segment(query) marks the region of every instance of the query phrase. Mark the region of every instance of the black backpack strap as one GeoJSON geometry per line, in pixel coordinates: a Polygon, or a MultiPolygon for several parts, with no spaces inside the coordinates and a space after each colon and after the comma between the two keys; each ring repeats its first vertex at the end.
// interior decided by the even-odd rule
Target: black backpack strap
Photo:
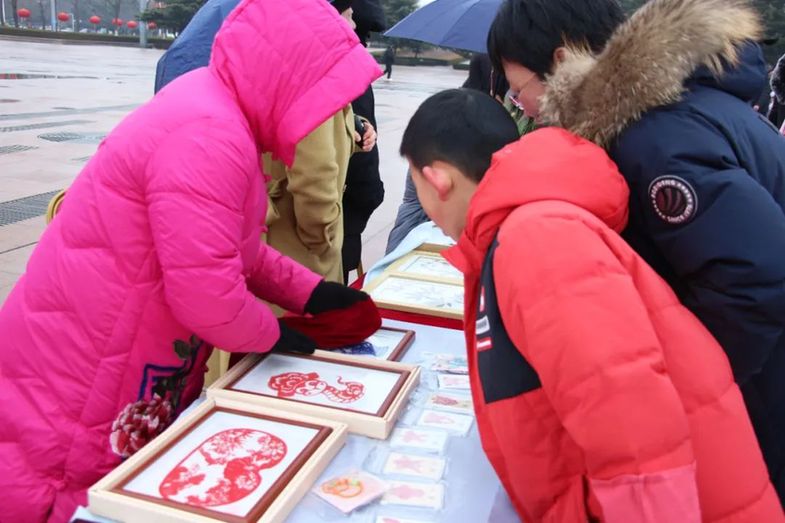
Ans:
{"type": "Polygon", "coordinates": [[[486,403],[512,398],[537,389],[541,387],[541,382],[535,370],[516,347],[509,336],[502,319],[497,299],[493,265],[494,255],[499,245],[498,239],[494,239],[484,261],[480,284],[476,329],[476,346],[479,374],[486,403]]]}

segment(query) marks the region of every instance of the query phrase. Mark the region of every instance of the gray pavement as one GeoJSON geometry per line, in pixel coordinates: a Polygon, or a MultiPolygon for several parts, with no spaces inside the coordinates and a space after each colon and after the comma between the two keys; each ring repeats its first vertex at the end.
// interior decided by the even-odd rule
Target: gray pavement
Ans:
{"type": "MultiPolygon", "coordinates": [[[[71,45],[0,40],[0,305],[23,272],[28,258],[45,226],[43,216],[22,220],[26,215],[35,214],[50,193],[68,187],[95,150],[99,142],[126,114],[151,97],[156,63],[162,51],[120,47],[71,45]]],[[[443,67],[396,67],[391,81],[379,80],[375,85],[382,176],[386,190],[385,201],[372,218],[364,237],[363,264],[368,267],[383,255],[384,247],[403,193],[406,165],[397,152],[403,130],[417,106],[431,94],[443,89],[459,86],[467,74],[443,67]]]]}

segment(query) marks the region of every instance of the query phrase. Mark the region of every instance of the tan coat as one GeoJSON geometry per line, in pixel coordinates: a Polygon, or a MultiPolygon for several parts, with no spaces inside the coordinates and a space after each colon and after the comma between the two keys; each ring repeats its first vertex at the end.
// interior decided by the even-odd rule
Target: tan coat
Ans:
{"type": "Polygon", "coordinates": [[[287,169],[283,163],[274,161],[267,155],[263,156],[264,172],[273,178],[268,184],[269,204],[267,218],[268,232],[266,242],[278,251],[290,257],[331,281],[343,283],[342,255],[343,235],[342,199],[350,156],[354,151],[354,115],[350,105],[349,105],[303,139],[297,146],[293,166],[287,169]]]}

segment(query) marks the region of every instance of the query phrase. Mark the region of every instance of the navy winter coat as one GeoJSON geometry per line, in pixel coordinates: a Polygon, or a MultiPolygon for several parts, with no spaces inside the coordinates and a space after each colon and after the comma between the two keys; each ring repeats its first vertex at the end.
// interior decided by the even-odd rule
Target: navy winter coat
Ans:
{"type": "Polygon", "coordinates": [[[785,140],[767,119],[750,107],[766,81],[766,69],[761,50],[756,44],[744,48],[740,65],[717,79],[703,66],[686,83],[687,92],[681,102],[652,110],[621,134],[610,152],[630,186],[632,196],[630,223],[625,235],[632,246],[670,283],[686,306],[706,325],[727,352],[770,466],[775,466],[781,494],[785,485],[785,140]],[[683,205],[694,198],[691,209],[683,205]]]}
{"type": "Polygon", "coordinates": [[[707,11],[718,7],[699,2],[655,2],[646,5],[647,15],[634,17],[610,39],[603,53],[593,57],[573,51],[559,64],[549,82],[542,106],[542,117],[606,147],[631,188],[629,224],[624,236],[641,256],[671,285],[685,305],[707,326],[726,352],[744,397],[773,481],[781,499],[785,500],[785,140],[765,117],[751,107],[766,83],[766,67],[760,47],[750,41],[762,32],[754,13],[733,3],[723,7],[734,12],[726,17],[707,11]],[[724,71],[715,75],[707,65],[722,62],[724,71]]]}

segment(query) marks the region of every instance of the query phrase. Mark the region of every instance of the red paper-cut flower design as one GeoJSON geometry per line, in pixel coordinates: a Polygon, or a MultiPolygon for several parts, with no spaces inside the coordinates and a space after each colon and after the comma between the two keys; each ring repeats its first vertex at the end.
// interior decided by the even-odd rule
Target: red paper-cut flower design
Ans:
{"type": "Polygon", "coordinates": [[[169,426],[172,420],[173,410],[171,403],[155,394],[150,401],[141,400],[126,406],[113,423],[110,438],[111,447],[114,452],[124,458],[130,457],[169,426]]]}

